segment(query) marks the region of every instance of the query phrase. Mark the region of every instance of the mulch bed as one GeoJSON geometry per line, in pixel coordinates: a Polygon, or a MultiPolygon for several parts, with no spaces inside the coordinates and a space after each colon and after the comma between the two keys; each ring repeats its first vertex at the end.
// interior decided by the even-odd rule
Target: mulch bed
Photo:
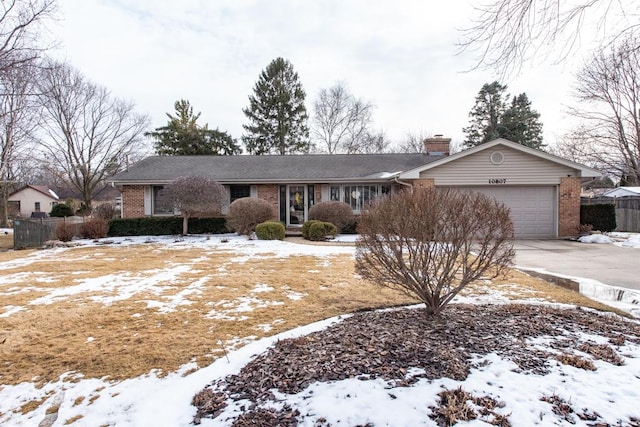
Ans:
{"type": "MultiPolygon", "coordinates": [[[[297,425],[301,415],[295,408],[285,407],[279,411],[261,408],[260,404],[274,399],[271,389],[291,395],[300,392],[313,383],[358,378],[364,380],[379,378],[389,381],[391,386],[410,386],[421,378],[434,379],[445,377],[464,381],[473,365],[472,355],[485,355],[493,352],[516,363],[520,372],[543,375],[548,372],[550,362],[557,360],[554,354],[527,346],[525,340],[542,336],[555,337],[551,348],[569,355],[582,346],[592,357],[614,363],[618,361],[616,348],[627,342],[640,343],[640,325],[614,316],[581,309],[557,308],[547,305],[450,305],[438,318],[428,317],[422,309],[405,309],[359,313],[322,331],[298,338],[283,340],[245,366],[240,373],[221,379],[196,395],[192,403],[199,409],[193,421],[198,424],[203,417],[217,418],[229,400],[249,400],[244,414],[233,422],[233,426],[297,425]],[[586,342],[580,333],[594,334],[609,338],[609,345],[586,342]],[[419,368],[425,371],[415,374],[409,368],[419,368]]],[[[440,422],[434,409],[433,418],[440,422]]]]}

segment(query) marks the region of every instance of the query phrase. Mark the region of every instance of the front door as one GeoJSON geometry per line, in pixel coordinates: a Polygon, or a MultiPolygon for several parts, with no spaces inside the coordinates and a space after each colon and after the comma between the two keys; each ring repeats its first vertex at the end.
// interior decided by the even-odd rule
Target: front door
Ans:
{"type": "Polygon", "coordinates": [[[288,207],[286,219],[287,226],[303,225],[306,220],[307,211],[306,206],[306,186],[302,185],[290,185],[289,184],[287,194],[288,199],[287,202],[288,207]]]}

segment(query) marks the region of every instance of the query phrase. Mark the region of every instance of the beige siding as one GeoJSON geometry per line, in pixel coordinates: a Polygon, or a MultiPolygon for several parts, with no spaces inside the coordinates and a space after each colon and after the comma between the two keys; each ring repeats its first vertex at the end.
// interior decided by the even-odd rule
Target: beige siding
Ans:
{"type": "Polygon", "coordinates": [[[503,146],[497,146],[491,149],[479,152],[422,172],[419,178],[434,178],[436,186],[501,185],[559,185],[561,177],[573,176],[577,173],[574,169],[561,165],[503,146]],[[501,165],[495,165],[490,162],[490,155],[495,151],[503,152],[504,159],[501,165]]]}
{"type": "Polygon", "coordinates": [[[25,217],[30,217],[32,212],[36,212],[35,206],[37,201],[40,205],[39,211],[49,213],[54,205],[57,201],[51,197],[49,197],[38,191],[31,188],[25,188],[8,199],[8,201],[20,201],[20,216],[25,217]]]}

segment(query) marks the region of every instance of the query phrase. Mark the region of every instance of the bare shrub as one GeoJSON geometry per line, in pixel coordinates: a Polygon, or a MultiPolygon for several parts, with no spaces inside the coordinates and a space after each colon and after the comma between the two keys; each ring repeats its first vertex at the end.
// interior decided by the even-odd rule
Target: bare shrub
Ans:
{"type": "Polygon", "coordinates": [[[315,204],[309,211],[309,219],[332,223],[337,227],[339,232],[342,232],[345,227],[346,227],[354,221],[354,216],[353,211],[350,205],[344,202],[338,201],[326,201],[315,204]]]}
{"type": "Polygon", "coordinates": [[[493,278],[501,274],[511,263],[515,254],[513,247],[513,228],[508,209],[505,205],[480,193],[458,191],[446,189],[416,189],[378,198],[367,211],[360,216],[358,228],[361,236],[356,245],[356,268],[359,274],[379,285],[399,290],[426,303],[427,314],[436,315],[468,284],[481,278],[493,278]]]}
{"type": "Polygon", "coordinates": [[[275,211],[270,203],[263,199],[248,197],[237,199],[230,204],[227,217],[227,225],[234,229],[238,234],[245,235],[249,235],[255,228],[259,224],[266,221],[275,219],[275,211]]]}
{"type": "Polygon", "coordinates": [[[98,205],[95,211],[94,212],[95,217],[100,218],[106,220],[110,220],[114,218],[115,210],[114,206],[112,204],[108,203],[103,203],[99,205],[98,205]]]}
{"type": "Polygon", "coordinates": [[[93,218],[83,223],[80,228],[80,234],[82,238],[97,239],[102,238],[107,236],[109,229],[109,222],[103,219],[99,218],[93,218]]]}
{"type": "Polygon", "coordinates": [[[58,222],[56,226],[55,233],[57,239],[63,242],[68,242],[72,240],[74,236],[75,232],[75,224],[68,223],[64,222],[58,222]]]}

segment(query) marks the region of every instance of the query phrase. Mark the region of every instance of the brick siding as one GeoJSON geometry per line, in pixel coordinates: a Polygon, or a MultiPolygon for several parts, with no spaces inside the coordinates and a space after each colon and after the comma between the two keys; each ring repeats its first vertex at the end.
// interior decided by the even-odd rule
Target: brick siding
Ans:
{"type": "Polygon", "coordinates": [[[136,218],[145,216],[144,207],[144,186],[140,185],[124,185],[122,188],[122,218],[136,218]]]}
{"type": "Polygon", "coordinates": [[[263,199],[267,201],[272,205],[274,213],[274,219],[278,219],[279,205],[279,185],[275,184],[268,184],[264,185],[257,185],[257,198],[263,199]]]}
{"type": "Polygon", "coordinates": [[[558,216],[558,237],[575,236],[580,224],[580,190],[581,192],[580,178],[576,177],[562,177],[560,180],[558,205],[559,209],[558,216]]]}
{"type": "Polygon", "coordinates": [[[414,189],[426,189],[433,188],[435,187],[435,183],[433,178],[427,178],[425,179],[417,179],[412,181],[412,186],[413,184],[414,189]]]}

